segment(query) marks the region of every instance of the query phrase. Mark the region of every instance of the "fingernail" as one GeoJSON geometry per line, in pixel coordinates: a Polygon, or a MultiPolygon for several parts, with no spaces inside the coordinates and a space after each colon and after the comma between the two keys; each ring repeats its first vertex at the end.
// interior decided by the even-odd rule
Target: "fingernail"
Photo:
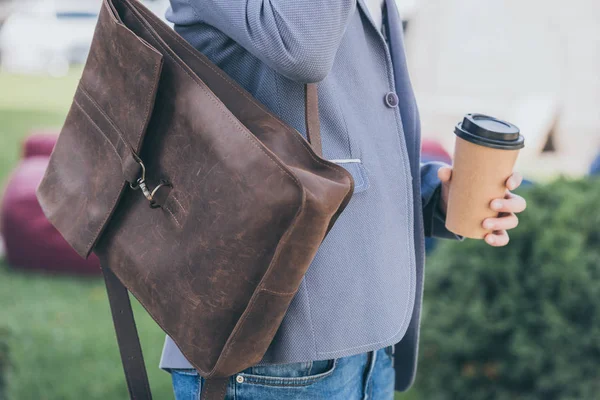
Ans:
{"type": "Polygon", "coordinates": [[[494,228],[494,223],[490,221],[485,221],[484,223],[484,227],[485,229],[489,229],[490,230],[494,228]]]}
{"type": "Polygon", "coordinates": [[[498,210],[502,208],[502,202],[498,200],[496,200],[492,202],[492,207],[494,210],[498,210]]]}
{"type": "Polygon", "coordinates": [[[509,178],[508,183],[507,181],[507,185],[509,189],[514,188],[514,187],[516,184],[515,180],[513,178],[509,178]]]}
{"type": "Polygon", "coordinates": [[[490,244],[494,244],[495,243],[495,239],[493,235],[492,237],[491,235],[486,237],[486,241],[490,244]]]}

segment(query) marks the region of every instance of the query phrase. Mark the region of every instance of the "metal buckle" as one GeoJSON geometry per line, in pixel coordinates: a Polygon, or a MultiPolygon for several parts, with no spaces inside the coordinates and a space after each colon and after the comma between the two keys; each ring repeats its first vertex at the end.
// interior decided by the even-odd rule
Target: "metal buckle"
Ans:
{"type": "Polygon", "coordinates": [[[154,196],[157,192],[157,191],[163,187],[172,187],[172,184],[165,180],[161,180],[158,186],[157,186],[152,190],[149,189],[146,183],[146,170],[145,166],[141,160],[137,158],[137,161],[140,165],[142,169],[142,176],[137,180],[135,184],[129,183],[131,189],[136,190],[140,189],[145,197],[149,200],[151,208],[160,208],[161,206],[157,204],[154,200],[154,196]]]}

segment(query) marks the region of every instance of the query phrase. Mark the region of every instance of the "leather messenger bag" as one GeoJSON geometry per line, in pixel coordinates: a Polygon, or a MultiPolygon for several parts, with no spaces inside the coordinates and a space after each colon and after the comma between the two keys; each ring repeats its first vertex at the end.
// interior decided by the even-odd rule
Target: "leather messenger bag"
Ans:
{"type": "Polygon", "coordinates": [[[203,399],[220,400],[224,397],[229,377],[261,361],[323,239],[351,198],[354,183],[349,172],[321,157],[316,85],[306,85],[306,129],[312,146],[296,131],[277,118],[247,92],[136,0],[104,0],[86,65],[64,126],[37,194],[45,214],[77,252],[86,258],[92,251],[100,258],[131,399],[151,399],[151,394],[128,295],[130,291],[206,380],[202,393],[203,399]]]}

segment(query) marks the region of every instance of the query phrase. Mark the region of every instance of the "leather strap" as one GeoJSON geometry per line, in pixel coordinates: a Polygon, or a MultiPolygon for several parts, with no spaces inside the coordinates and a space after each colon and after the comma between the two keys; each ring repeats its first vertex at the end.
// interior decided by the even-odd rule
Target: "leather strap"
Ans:
{"type": "Polygon", "coordinates": [[[213,400],[218,399],[220,400],[225,398],[229,381],[229,377],[225,378],[206,378],[202,387],[201,400],[213,400]]]}
{"type": "Polygon", "coordinates": [[[102,266],[103,273],[107,290],[109,301],[121,357],[130,397],[133,400],[151,400],[152,398],[145,365],[128,292],[125,287],[109,268],[102,266]]]}
{"type": "Polygon", "coordinates": [[[318,106],[318,92],[316,83],[313,83],[305,85],[305,118],[307,138],[309,142],[318,156],[322,157],[322,144],[320,132],[320,122],[318,106]]]}

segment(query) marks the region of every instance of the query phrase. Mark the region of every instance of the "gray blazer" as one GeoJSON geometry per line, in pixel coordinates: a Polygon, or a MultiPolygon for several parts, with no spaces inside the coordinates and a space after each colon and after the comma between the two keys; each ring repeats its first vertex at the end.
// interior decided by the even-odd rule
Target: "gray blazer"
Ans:
{"type": "MultiPolygon", "coordinates": [[[[387,22],[384,35],[376,29],[362,0],[314,0],[172,0],[167,17],[183,37],[223,69],[277,115],[304,135],[303,82],[318,82],[324,156],[348,169],[354,177],[356,186],[353,198],[322,245],[262,363],[289,363],[343,357],[396,344],[397,389],[406,389],[412,382],[415,372],[423,282],[424,254],[424,234],[446,237],[455,237],[444,229],[443,218],[437,211],[439,184],[436,164],[420,165],[420,130],[418,113],[407,70],[403,42],[401,21],[394,0],[387,0],[387,22]]],[[[161,368],[192,368],[167,336],[161,362],[161,368]]]]}

